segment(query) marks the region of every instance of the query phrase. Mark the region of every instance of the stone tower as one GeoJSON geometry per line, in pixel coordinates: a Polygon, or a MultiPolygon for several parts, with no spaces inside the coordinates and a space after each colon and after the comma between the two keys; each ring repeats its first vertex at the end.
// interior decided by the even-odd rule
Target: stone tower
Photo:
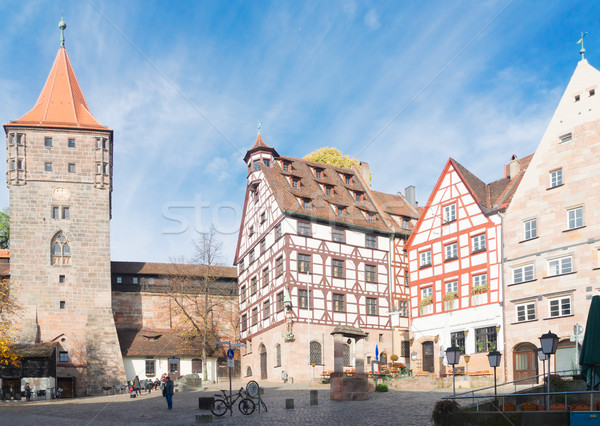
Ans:
{"type": "Polygon", "coordinates": [[[102,387],[124,382],[125,376],[123,362],[112,313],[110,263],[110,230],[112,177],[113,131],[97,122],[89,110],[64,46],[63,32],[67,25],[61,19],[61,45],[47,80],[33,109],[20,118],[4,125],[6,136],[6,174],[10,197],[11,288],[25,309],[20,326],[20,343],[58,342],[57,379],[61,387],[70,387],[77,396],[99,393],[102,387]]]}

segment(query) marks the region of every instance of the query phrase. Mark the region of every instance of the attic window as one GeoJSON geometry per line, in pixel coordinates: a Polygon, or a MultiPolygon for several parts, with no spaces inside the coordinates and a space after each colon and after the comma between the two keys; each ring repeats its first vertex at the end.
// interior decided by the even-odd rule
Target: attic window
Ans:
{"type": "Polygon", "coordinates": [[[270,160],[268,159],[263,159],[263,163],[266,167],[270,167],[270,160]]]}
{"type": "Polygon", "coordinates": [[[375,222],[376,218],[376,214],[372,212],[368,212],[367,214],[368,222],[373,223],[375,222]]]}
{"type": "Polygon", "coordinates": [[[591,89],[590,91],[589,89],[589,95],[590,97],[595,95],[595,89],[591,89]]]}
{"type": "Polygon", "coordinates": [[[293,188],[299,188],[300,186],[300,180],[296,178],[292,178],[291,180],[291,184],[293,188]]]}
{"type": "Polygon", "coordinates": [[[325,194],[328,196],[332,196],[333,194],[333,188],[331,186],[328,186],[324,187],[325,194]]]}
{"type": "Polygon", "coordinates": [[[345,184],[350,185],[352,184],[352,176],[350,175],[344,175],[344,178],[345,184]]]}
{"type": "Polygon", "coordinates": [[[402,228],[406,230],[410,229],[409,228],[409,221],[408,219],[403,217],[402,220],[402,228]]]}
{"type": "Polygon", "coordinates": [[[308,210],[311,208],[311,204],[310,199],[304,198],[302,199],[301,200],[301,204],[303,209],[308,210]]]}
{"type": "Polygon", "coordinates": [[[345,207],[341,206],[336,206],[336,214],[339,216],[344,216],[345,214],[345,207]]]}
{"type": "Polygon", "coordinates": [[[253,165],[253,169],[255,170],[259,170],[260,169],[260,165],[259,161],[255,161],[253,165]]]}
{"type": "Polygon", "coordinates": [[[567,133],[567,134],[560,136],[560,143],[568,142],[568,141],[572,140],[572,133],[567,133]]]}
{"type": "Polygon", "coordinates": [[[147,339],[149,341],[155,341],[159,339],[162,335],[157,335],[153,336],[143,335],[143,337],[147,339]]]}
{"type": "Polygon", "coordinates": [[[575,95],[575,102],[581,101],[580,100],[580,95],[575,95]]]}
{"type": "Polygon", "coordinates": [[[290,170],[290,164],[286,162],[284,162],[283,165],[283,171],[289,172],[290,170]]]}
{"type": "Polygon", "coordinates": [[[319,179],[323,178],[323,170],[321,169],[315,169],[315,177],[319,179]]]}
{"type": "Polygon", "coordinates": [[[363,201],[363,193],[359,192],[355,192],[354,195],[355,201],[359,202],[363,201]]]}

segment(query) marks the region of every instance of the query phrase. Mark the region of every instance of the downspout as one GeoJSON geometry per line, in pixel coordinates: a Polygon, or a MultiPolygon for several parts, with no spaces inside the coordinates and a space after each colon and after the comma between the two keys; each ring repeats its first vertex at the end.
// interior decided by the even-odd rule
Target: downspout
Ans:
{"type": "Polygon", "coordinates": [[[500,284],[499,289],[501,293],[500,301],[502,304],[500,307],[500,313],[502,321],[502,330],[504,353],[504,382],[508,381],[507,380],[507,358],[508,356],[506,334],[506,322],[504,313],[505,309],[504,302],[504,263],[503,259],[504,245],[504,215],[498,210],[498,214],[501,220],[500,223],[500,231],[501,241],[500,248],[501,252],[499,257],[500,263],[500,284]]]}
{"type": "Polygon", "coordinates": [[[392,301],[393,303],[392,297],[393,291],[392,293],[393,279],[392,263],[391,261],[393,253],[393,242],[394,234],[390,234],[388,241],[389,241],[388,260],[388,279],[389,307],[389,315],[390,323],[392,330],[391,337],[392,335],[392,350],[390,355],[395,354],[394,347],[395,346],[394,329],[392,318],[392,311],[393,315],[397,314],[391,310],[393,309],[392,301]]]}

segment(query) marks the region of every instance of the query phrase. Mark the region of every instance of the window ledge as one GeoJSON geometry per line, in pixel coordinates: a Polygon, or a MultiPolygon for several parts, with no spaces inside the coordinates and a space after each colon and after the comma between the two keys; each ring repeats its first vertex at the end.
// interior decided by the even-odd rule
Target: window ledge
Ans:
{"type": "Polygon", "coordinates": [[[419,269],[423,269],[428,268],[432,266],[432,264],[425,264],[427,265],[423,265],[419,267],[419,269]]]}
{"type": "Polygon", "coordinates": [[[563,233],[577,230],[581,229],[586,227],[586,225],[582,225],[584,226],[581,226],[573,228],[567,229],[562,231],[563,233]]]}
{"type": "Polygon", "coordinates": [[[457,219],[452,219],[454,220],[447,221],[443,221],[443,225],[448,225],[453,223],[457,221],[457,219]]]}
{"type": "Polygon", "coordinates": [[[593,268],[592,270],[600,270],[600,267],[595,267],[597,268],[593,268]]]}
{"type": "Polygon", "coordinates": [[[509,286],[519,285],[522,284],[529,283],[537,281],[537,279],[533,279],[533,280],[522,281],[517,283],[513,283],[506,285],[509,286]]]}
{"type": "Polygon", "coordinates": [[[562,318],[572,317],[575,315],[573,314],[567,314],[569,315],[564,315],[552,317],[550,317],[542,318],[545,320],[561,319],[562,318]]]}
{"type": "Polygon", "coordinates": [[[483,249],[474,250],[470,253],[473,254],[475,254],[483,252],[485,252],[488,250],[485,248],[481,248],[483,249]]]}
{"type": "Polygon", "coordinates": [[[534,240],[539,238],[539,236],[537,236],[532,238],[526,239],[519,241],[519,244],[529,241],[534,240]]]}
{"type": "Polygon", "coordinates": [[[546,188],[546,190],[550,190],[564,186],[565,185],[561,183],[560,185],[557,185],[546,188]]]}
{"type": "Polygon", "coordinates": [[[444,263],[450,262],[453,261],[458,260],[458,256],[454,257],[445,259],[444,263]]]}
{"type": "Polygon", "coordinates": [[[564,276],[572,275],[577,273],[577,271],[573,271],[573,272],[566,273],[553,275],[544,277],[541,279],[547,279],[564,276]]]}
{"type": "Polygon", "coordinates": [[[519,321],[511,323],[510,325],[516,325],[526,323],[534,322],[539,320],[537,317],[536,319],[530,320],[519,321]]]}

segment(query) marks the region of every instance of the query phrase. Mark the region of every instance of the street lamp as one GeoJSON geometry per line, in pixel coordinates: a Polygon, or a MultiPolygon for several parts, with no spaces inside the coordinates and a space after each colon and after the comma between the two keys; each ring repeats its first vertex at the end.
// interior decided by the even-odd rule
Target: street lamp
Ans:
{"type": "Polygon", "coordinates": [[[546,375],[545,361],[548,359],[547,355],[543,353],[541,346],[540,348],[537,348],[537,351],[538,357],[541,362],[543,366],[543,377],[547,376],[546,375]]]}
{"type": "Polygon", "coordinates": [[[468,376],[468,364],[470,360],[470,355],[464,355],[464,359],[466,364],[466,372],[468,376]]]}
{"type": "Polygon", "coordinates": [[[461,353],[460,348],[456,347],[457,346],[453,346],[446,349],[446,356],[449,364],[452,365],[453,373],[453,395],[456,396],[455,389],[455,368],[454,366],[459,363],[460,359],[460,355],[461,353]]]}
{"type": "Polygon", "coordinates": [[[489,365],[494,368],[494,381],[495,397],[497,394],[497,388],[496,373],[496,369],[500,364],[502,354],[496,350],[494,350],[489,352],[488,357],[489,365]]]}
{"type": "Polygon", "coordinates": [[[549,410],[550,395],[550,355],[555,354],[557,349],[558,343],[558,336],[550,331],[539,338],[541,346],[542,351],[547,357],[548,362],[547,381],[547,402],[546,409],[549,410]]]}

